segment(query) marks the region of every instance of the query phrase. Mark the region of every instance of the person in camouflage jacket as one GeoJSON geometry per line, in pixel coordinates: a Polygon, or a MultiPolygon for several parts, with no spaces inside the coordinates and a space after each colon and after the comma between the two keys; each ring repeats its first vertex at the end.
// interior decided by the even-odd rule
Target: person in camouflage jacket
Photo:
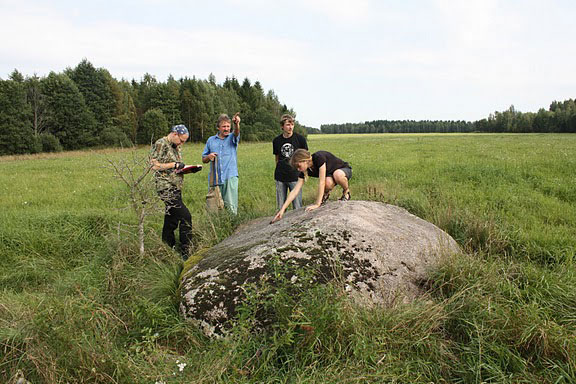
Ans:
{"type": "Polygon", "coordinates": [[[177,125],[172,127],[168,135],[156,141],[152,148],[150,155],[150,161],[154,174],[157,193],[163,201],[166,207],[162,232],[162,240],[171,247],[175,249],[176,241],[174,232],[178,227],[181,249],[181,253],[184,260],[188,258],[192,237],[192,225],[191,214],[182,199],[183,174],[175,172],[185,167],[182,161],[182,146],[189,138],[188,129],[183,125],[177,125]]]}

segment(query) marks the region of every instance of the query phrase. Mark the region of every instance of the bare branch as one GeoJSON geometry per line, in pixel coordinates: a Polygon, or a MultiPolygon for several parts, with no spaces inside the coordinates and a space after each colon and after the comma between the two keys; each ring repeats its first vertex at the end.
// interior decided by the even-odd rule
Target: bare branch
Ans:
{"type": "MultiPolygon", "coordinates": [[[[164,212],[164,204],[160,204],[160,199],[153,186],[153,181],[151,175],[151,167],[148,156],[145,157],[139,156],[135,149],[133,150],[130,159],[122,158],[118,160],[107,158],[107,166],[112,172],[115,178],[119,180],[128,187],[128,196],[129,204],[138,221],[136,231],[139,243],[139,251],[141,255],[145,252],[144,244],[145,234],[145,222],[147,217],[160,212],[164,212]]],[[[117,234],[120,236],[120,226],[117,234]]]]}

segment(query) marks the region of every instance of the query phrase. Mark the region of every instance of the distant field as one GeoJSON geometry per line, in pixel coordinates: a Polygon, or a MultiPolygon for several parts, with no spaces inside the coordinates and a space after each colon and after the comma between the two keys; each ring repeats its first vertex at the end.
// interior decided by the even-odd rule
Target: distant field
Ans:
{"type": "MultiPolygon", "coordinates": [[[[121,228],[136,221],[127,207],[125,188],[106,167],[107,161],[131,157],[133,150],[109,150],[0,157],[0,382],[8,382],[20,368],[32,383],[95,382],[109,383],[246,382],[286,383],[363,382],[511,382],[576,383],[576,257],[576,135],[546,134],[347,134],[308,136],[311,151],[328,150],[352,164],[351,198],[380,201],[403,207],[450,233],[467,253],[439,270],[434,277],[432,303],[374,313],[342,312],[349,325],[330,331],[334,338],[322,339],[322,353],[310,360],[290,348],[297,340],[259,338],[222,341],[205,340],[193,327],[180,323],[175,304],[180,261],[159,243],[162,214],[150,217],[147,258],[138,257],[134,237],[121,228]],[[263,345],[270,355],[249,376],[242,372],[243,364],[263,345]],[[187,361],[188,367],[179,373],[174,360],[187,361]]],[[[207,188],[207,171],[185,177],[184,199],[192,212],[197,246],[208,247],[228,235],[241,222],[275,213],[274,162],[271,143],[240,143],[240,213],[238,218],[209,220],[204,213],[204,198],[207,188]]],[[[183,156],[187,164],[200,163],[203,144],[186,144],[183,156]]],[[[312,179],[305,186],[304,201],[311,204],[317,183],[312,179]]],[[[137,153],[144,158],[149,148],[140,148],[137,153]]]]}

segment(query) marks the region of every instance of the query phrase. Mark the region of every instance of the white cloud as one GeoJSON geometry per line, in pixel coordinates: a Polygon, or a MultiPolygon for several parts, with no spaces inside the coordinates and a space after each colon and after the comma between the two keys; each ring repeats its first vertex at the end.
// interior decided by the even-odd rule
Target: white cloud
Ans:
{"type": "MultiPolygon", "coordinates": [[[[21,8],[9,15],[4,15],[0,28],[0,34],[8,37],[13,30],[19,30],[18,39],[8,39],[0,48],[1,56],[5,58],[15,57],[25,62],[14,62],[13,67],[20,69],[25,63],[38,63],[38,67],[32,64],[33,71],[41,74],[48,69],[55,70],[64,66],[73,66],[85,57],[96,66],[108,68],[115,77],[140,78],[146,71],[161,78],[171,74],[177,77],[212,73],[224,75],[248,76],[252,79],[269,78],[281,73],[284,78],[291,78],[307,66],[305,57],[310,53],[307,44],[289,38],[260,35],[248,32],[232,32],[219,29],[196,29],[184,27],[163,27],[116,22],[78,23],[48,9],[37,9],[33,11],[21,8]],[[22,30],[21,25],[29,26],[22,30]]],[[[30,68],[24,68],[20,71],[27,73],[30,68]]]]}
{"type": "Polygon", "coordinates": [[[368,0],[297,0],[298,5],[304,9],[329,18],[336,22],[356,23],[360,23],[367,20],[371,14],[372,2],[368,0]]]}
{"type": "Polygon", "coordinates": [[[513,21],[508,19],[508,23],[504,23],[501,19],[499,0],[469,0],[465,1],[451,0],[432,0],[437,9],[443,17],[442,22],[449,32],[451,38],[464,44],[469,44],[485,46],[489,45],[495,42],[494,37],[499,34],[499,30],[513,21]]]}
{"type": "Polygon", "coordinates": [[[357,24],[365,21],[371,17],[373,8],[375,4],[373,0],[293,0],[289,2],[282,3],[278,2],[271,7],[271,2],[268,0],[228,0],[229,3],[246,8],[246,7],[263,12],[271,12],[291,23],[296,22],[303,16],[307,16],[311,13],[334,22],[338,23],[357,24]]]}

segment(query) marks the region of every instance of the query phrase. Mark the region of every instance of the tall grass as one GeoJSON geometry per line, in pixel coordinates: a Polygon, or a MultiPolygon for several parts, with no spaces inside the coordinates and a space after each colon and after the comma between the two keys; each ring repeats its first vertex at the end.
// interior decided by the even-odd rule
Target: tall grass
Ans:
{"type": "MultiPolygon", "coordinates": [[[[428,277],[429,294],[415,303],[387,308],[360,309],[348,302],[337,284],[303,289],[296,295],[285,284],[262,300],[263,290],[255,290],[228,338],[208,339],[193,325],[183,322],[178,313],[178,280],[182,267],[179,257],[160,243],[161,214],[149,220],[146,254],[140,255],[132,227],[137,221],[126,208],[126,190],[105,167],[107,160],[129,156],[130,150],[118,150],[0,158],[0,382],[10,382],[20,370],[31,383],[341,383],[569,383],[576,382],[576,275],[574,261],[576,246],[576,136],[567,135],[337,135],[308,137],[311,150],[329,150],[353,164],[352,199],[375,200],[398,205],[448,231],[466,252],[449,259],[428,277]],[[252,314],[264,304],[276,320],[270,332],[252,333],[252,314]]],[[[196,249],[206,249],[230,234],[237,226],[253,218],[274,214],[275,200],[273,176],[274,160],[269,143],[243,143],[239,150],[240,178],[240,211],[238,217],[208,217],[204,211],[207,172],[186,176],[184,198],[192,213],[196,249]]],[[[194,143],[184,149],[186,163],[199,163],[202,146],[194,143]]],[[[304,202],[314,200],[316,183],[310,179],[304,190],[304,202]]]]}

